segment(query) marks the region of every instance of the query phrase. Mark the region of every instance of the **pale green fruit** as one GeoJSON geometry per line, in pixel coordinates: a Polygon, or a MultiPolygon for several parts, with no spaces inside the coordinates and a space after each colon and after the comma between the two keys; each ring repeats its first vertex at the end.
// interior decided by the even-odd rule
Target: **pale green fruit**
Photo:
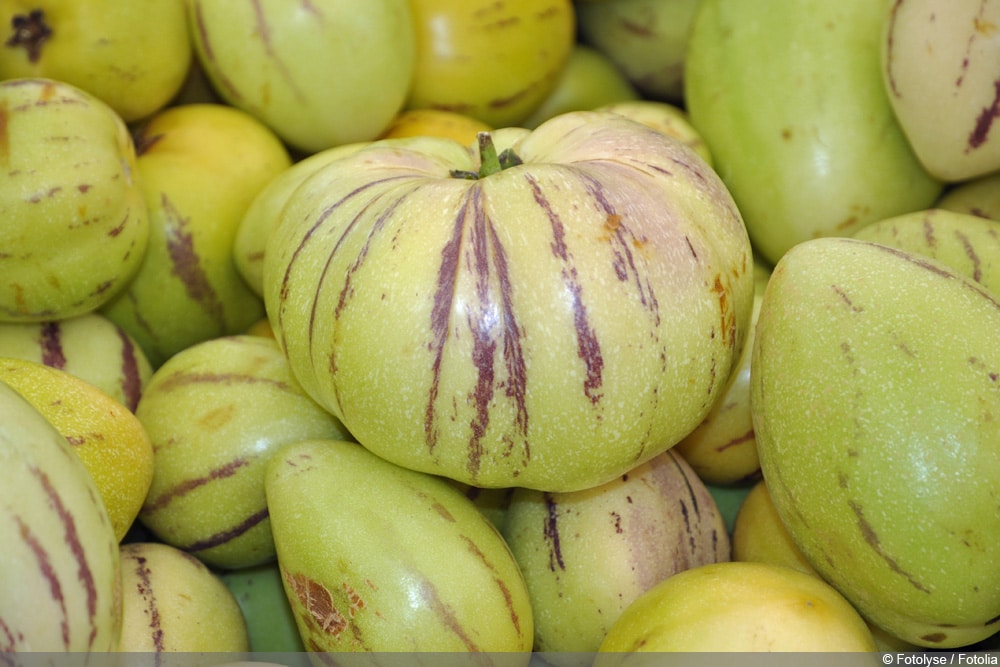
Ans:
{"type": "Polygon", "coordinates": [[[885,87],[897,119],[919,159],[931,174],[944,181],[957,182],[1000,171],[1000,138],[995,130],[998,108],[997,74],[1000,63],[1000,41],[996,38],[1000,19],[1000,2],[977,0],[895,0],[887,16],[882,51],[882,64],[885,87]]]}
{"type": "MultiPolygon", "coordinates": [[[[752,253],[739,213],[717,175],[689,147],[653,129],[612,112],[565,112],[536,128],[496,133],[499,154],[511,147],[522,163],[489,173],[475,153],[450,140],[427,137],[376,143],[318,170],[289,199],[270,240],[264,266],[265,303],[274,333],[304,389],[337,417],[364,446],[395,463],[481,487],[571,491],[607,482],[674,445],[703,419],[728,378],[746,336],[753,302],[752,253]]],[[[483,133],[486,155],[491,135],[483,133]]]]}
{"type": "Polygon", "coordinates": [[[314,0],[305,4],[295,0],[267,0],[251,3],[240,0],[187,0],[196,55],[220,97],[268,125],[291,146],[308,154],[338,145],[374,139],[386,128],[403,105],[414,73],[414,34],[409,0],[367,0],[350,4],[333,0],[314,0]]]}
{"type": "Polygon", "coordinates": [[[945,264],[952,270],[978,283],[995,294],[1000,295],[1000,221],[942,209],[929,209],[901,215],[879,221],[860,230],[852,236],[857,239],[879,243],[932,258],[945,264]]]}
{"type": "Polygon", "coordinates": [[[111,652],[116,648],[121,627],[119,563],[118,541],[94,480],[65,437],[36,408],[7,384],[0,380],[0,545],[0,616],[2,628],[0,649],[5,653],[111,652]]]}
{"type": "Polygon", "coordinates": [[[289,444],[270,460],[266,478],[267,499],[285,590],[307,649],[315,651],[495,652],[524,654],[514,657],[515,665],[528,665],[533,636],[533,614],[521,571],[498,531],[461,491],[444,479],[396,466],[355,443],[331,440],[315,440],[289,444]]]}
{"type": "Polygon", "coordinates": [[[241,609],[233,594],[214,572],[195,557],[171,546],[157,542],[133,542],[121,546],[122,616],[122,635],[117,651],[153,653],[175,652],[188,653],[211,652],[241,653],[249,650],[249,637],[241,609]]]}
{"type": "Polygon", "coordinates": [[[233,253],[236,268],[249,287],[259,296],[263,296],[263,262],[269,236],[280,219],[280,212],[291,193],[318,169],[332,161],[355,151],[367,143],[360,142],[325,149],[298,161],[272,178],[258,193],[250,203],[239,223],[233,245],[233,253]]]}
{"type": "Polygon", "coordinates": [[[615,63],[602,52],[578,42],[573,48],[553,89],[541,104],[524,120],[517,124],[523,127],[533,129],[546,120],[561,113],[580,110],[592,110],[608,104],[639,98],[639,94],[615,63]]]}
{"type": "Polygon", "coordinates": [[[232,593],[240,607],[247,626],[250,652],[288,653],[303,652],[305,648],[297,628],[290,604],[285,594],[280,569],[275,560],[261,565],[221,572],[217,575],[232,593]]]}
{"type": "Polygon", "coordinates": [[[138,519],[161,540],[191,553],[211,565],[230,569],[253,566],[273,559],[275,555],[264,493],[264,470],[268,461],[283,444],[306,438],[350,438],[339,422],[301,391],[274,339],[247,335],[217,338],[189,347],[174,356],[155,372],[135,412],[152,442],[155,461],[153,479],[138,519]]]}
{"type": "Polygon", "coordinates": [[[557,494],[517,488],[507,511],[503,533],[526,579],[535,621],[535,651],[588,654],[597,650],[609,629],[631,602],[664,579],[691,567],[730,559],[730,544],[723,519],[709,491],[690,467],[672,448],[615,480],[591,489],[557,494]]]}
{"type": "Polygon", "coordinates": [[[767,0],[752,3],[741,0],[702,0],[693,27],[685,64],[685,101],[692,124],[701,134],[713,156],[715,166],[738,204],[759,257],[772,265],[795,243],[819,236],[847,236],[864,225],[886,217],[931,206],[943,187],[921,166],[895,118],[884,87],[880,68],[881,48],[887,3],[869,0],[767,0]]]}
{"type": "Polygon", "coordinates": [[[66,318],[95,311],[123,289],[140,266],[149,236],[148,216],[136,176],[135,150],[126,125],[112,109],[92,95],[65,83],[47,79],[13,79],[0,82],[0,125],[3,129],[0,153],[5,178],[0,180],[0,312],[2,322],[38,322],[66,318]]]}
{"type": "Polygon", "coordinates": [[[112,0],[6,0],[0,4],[0,24],[7,32],[0,31],[0,79],[23,77],[46,77],[75,85],[105,102],[128,123],[145,118],[167,105],[184,83],[193,55],[185,8],[180,0],[144,0],[140,2],[124,2],[112,0]]]}
{"type": "Polygon", "coordinates": [[[634,657],[630,653],[699,652],[872,652],[876,650],[875,642],[863,619],[844,597],[821,579],[792,568],[772,564],[731,561],[694,567],[665,579],[632,603],[619,618],[608,633],[593,664],[597,667],[629,664],[634,657]]]}
{"type": "Polygon", "coordinates": [[[1000,171],[954,185],[943,193],[935,205],[936,207],[1000,221],[1000,171]]]}
{"type": "Polygon", "coordinates": [[[142,392],[152,373],[151,365],[136,341],[123,329],[98,313],[87,314],[56,321],[33,323],[0,323],[0,357],[16,358],[39,363],[59,369],[85,380],[134,411],[142,392]]]}
{"type": "Polygon", "coordinates": [[[154,368],[185,347],[216,337],[239,333],[264,316],[263,302],[241,277],[235,265],[233,246],[238,227],[253,199],[271,179],[291,166],[291,157],[273,131],[243,111],[220,104],[194,104],[165,108],[143,126],[136,139],[140,152],[137,162],[140,181],[150,216],[151,234],[144,261],[125,291],[103,307],[101,312],[131,334],[140,344],[154,368]]]}
{"type": "Polygon", "coordinates": [[[683,101],[684,64],[691,28],[700,0],[608,0],[601,2],[589,2],[575,5],[582,39],[607,55],[624,73],[645,98],[676,103],[683,101]]]}
{"type": "Polygon", "coordinates": [[[1000,393],[996,390],[1000,363],[1000,304],[992,293],[933,259],[888,246],[853,239],[827,238],[802,242],[786,254],[773,271],[759,315],[752,360],[751,395],[754,424],[763,475],[781,520],[810,564],[874,625],[911,644],[939,648],[959,647],[985,638],[1000,628],[1000,515],[997,511],[996,481],[1000,475],[1000,393]]]}

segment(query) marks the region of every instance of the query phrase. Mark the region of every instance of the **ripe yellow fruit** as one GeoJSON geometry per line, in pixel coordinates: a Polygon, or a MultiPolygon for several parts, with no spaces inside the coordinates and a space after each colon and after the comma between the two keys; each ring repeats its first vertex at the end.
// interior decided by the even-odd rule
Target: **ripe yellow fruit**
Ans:
{"type": "Polygon", "coordinates": [[[734,520],[732,536],[732,560],[771,563],[778,565],[784,565],[818,577],[814,569],[791,539],[774,506],[764,480],[760,480],[753,486],[744,499],[734,520]]]}
{"type": "Polygon", "coordinates": [[[70,443],[93,478],[111,521],[116,536],[120,543],[134,521],[151,484],[153,473],[153,452],[152,445],[141,423],[123,404],[92,384],[70,373],[32,361],[2,357],[0,361],[0,380],[10,386],[38,410],[70,443]]]}
{"type": "MultiPolygon", "coordinates": [[[[600,647],[601,653],[734,651],[745,652],[769,651],[778,652],[867,652],[876,650],[874,639],[864,620],[844,597],[821,579],[792,568],[770,564],[730,561],[691,568],[667,578],[634,601],[612,626],[600,647]]],[[[620,656],[599,656],[594,664],[605,667],[620,656]]]]}
{"type": "Polygon", "coordinates": [[[494,129],[489,124],[462,113],[439,109],[423,108],[405,110],[399,113],[380,138],[400,138],[420,136],[433,136],[453,139],[464,145],[470,145],[477,141],[478,133],[494,129]]]}

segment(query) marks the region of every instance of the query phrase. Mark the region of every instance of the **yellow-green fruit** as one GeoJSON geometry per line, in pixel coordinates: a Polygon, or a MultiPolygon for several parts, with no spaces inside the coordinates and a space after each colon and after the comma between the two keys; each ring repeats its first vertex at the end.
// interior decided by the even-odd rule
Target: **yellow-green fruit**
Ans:
{"type": "Polygon", "coordinates": [[[700,0],[612,0],[601,2],[588,2],[576,5],[582,40],[604,53],[615,63],[646,99],[678,103],[683,100],[684,66],[691,28],[700,0]]]}
{"type": "Polygon", "coordinates": [[[0,82],[0,158],[4,175],[0,184],[0,322],[40,322],[66,318],[95,311],[122,290],[140,266],[149,236],[148,214],[136,176],[136,160],[132,140],[124,121],[109,107],[95,97],[71,85],[48,79],[12,79],[0,82]]]}
{"type": "MultiPolygon", "coordinates": [[[[770,564],[731,561],[700,566],[673,575],[645,593],[628,607],[609,631],[599,649],[601,653],[658,652],[868,652],[876,649],[871,633],[862,618],[844,597],[821,579],[791,568],[770,564]]],[[[629,657],[622,655],[599,656],[593,664],[602,667],[624,663],[629,657]]]]}
{"type": "Polygon", "coordinates": [[[1000,629],[1000,531],[995,481],[1000,474],[1000,393],[996,392],[1000,363],[1000,305],[995,294],[935,259],[880,244],[845,237],[805,241],[788,252],[774,269],[761,306],[752,360],[751,395],[754,424],[763,475],[781,520],[810,564],[873,624],[908,643],[935,648],[959,647],[984,639],[1000,629]]]}
{"type": "Polygon", "coordinates": [[[582,43],[575,44],[554,88],[540,105],[518,125],[527,128],[534,128],[546,120],[561,113],[580,110],[592,110],[605,105],[639,98],[639,94],[618,66],[602,52],[582,43]]]}
{"type": "Polygon", "coordinates": [[[335,146],[377,138],[402,107],[413,78],[414,32],[410,0],[367,0],[347,3],[334,0],[260,0],[250,3],[239,0],[177,0],[187,6],[196,55],[217,93],[229,104],[247,112],[275,131],[287,144],[307,154],[335,146]]]}
{"type": "Polygon", "coordinates": [[[190,552],[212,566],[234,569],[271,561],[275,555],[264,491],[264,470],[269,459],[285,443],[311,438],[350,438],[339,422],[302,392],[274,338],[245,335],[212,339],[180,351],[155,372],[135,412],[152,441],[156,463],[152,482],[139,518],[161,541],[190,552]]]}
{"type": "Polygon", "coordinates": [[[136,341],[120,327],[98,313],[89,313],[72,318],[38,323],[0,323],[0,357],[18,358],[44,364],[67,372],[89,382],[134,411],[142,391],[152,374],[151,365],[136,341]]]}
{"type": "Polygon", "coordinates": [[[152,444],[141,423],[127,407],[90,383],[64,371],[38,363],[19,359],[0,358],[0,379],[30,402],[69,442],[93,479],[111,522],[117,541],[123,539],[136,517],[150,487],[154,465],[152,444]]]}
{"type": "Polygon", "coordinates": [[[942,191],[942,184],[925,171],[900,128],[887,97],[881,73],[881,50],[887,3],[869,0],[770,0],[752,3],[741,0],[700,0],[685,60],[685,103],[692,122],[712,152],[714,164],[740,208],[758,256],[771,265],[796,243],[819,236],[846,236],[867,224],[889,216],[929,207],[942,191]]]}
{"type": "Polygon", "coordinates": [[[938,208],[974,215],[995,220],[1000,220],[1000,171],[954,185],[943,193],[935,205],[938,208]]]}
{"type": "Polygon", "coordinates": [[[94,481],[67,441],[43,415],[6,383],[0,381],[0,545],[0,628],[0,649],[3,653],[28,652],[111,652],[117,646],[122,621],[118,542],[94,481]]]}
{"type": "Polygon", "coordinates": [[[356,443],[315,439],[287,445],[268,464],[266,482],[267,501],[285,590],[306,648],[312,651],[494,652],[513,653],[514,665],[528,665],[534,630],[531,605],[521,572],[500,533],[463,493],[447,480],[397,466],[380,458],[356,443]]]}
{"type": "Polygon", "coordinates": [[[406,105],[408,109],[432,108],[459,112],[479,120],[494,128],[520,125],[545,100],[556,86],[575,45],[575,12],[571,0],[510,0],[503,2],[488,0],[469,0],[460,3],[449,0],[411,0],[415,33],[414,75],[406,105]]]}
{"type": "Polygon", "coordinates": [[[774,506],[764,480],[760,480],[750,489],[740,506],[734,521],[732,533],[732,559],[737,561],[769,563],[793,568],[818,576],[815,571],[792,540],[774,506]]]}
{"type": "Polygon", "coordinates": [[[193,104],[166,108],[154,116],[137,135],[139,177],[150,217],[151,237],[141,268],[123,293],[102,308],[102,313],[131,334],[139,343],[155,369],[179,350],[208,339],[241,332],[264,315],[263,303],[242,278],[235,265],[233,246],[238,227],[252,200],[269,181],[291,165],[289,154],[275,133],[248,114],[228,106],[216,104],[193,104]]]}
{"type": "Polygon", "coordinates": [[[590,489],[566,493],[548,493],[526,489],[516,489],[505,517],[503,533],[526,579],[535,621],[535,651],[562,653],[589,653],[596,651],[610,628],[632,601],[664,579],[694,566],[729,560],[731,550],[725,523],[706,486],[672,448],[615,480],[590,489]]]}
{"type": "Polygon", "coordinates": [[[750,400],[750,381],[753,334],[770,271],[760,263],[756,263],[754,303],[747,341],[742,349],[738,362],[731,374],[724,390],[702,423],[676,445],[675,449],[691,466],[702,480],[710,484],[727,485],[753,481],[761,475],[753,427],[750,400]]]}
{"type": "Polygon", "coordinates": [[[194,653],[203,652],[241,653],[249,651],[249,637],[241,609],[233,594],[216,574],[195,557],[171,546],[156,542],[133,542],[121,546],[122,630],[118,651],[155,653],[174,652],[194,653]]]}
{"type": "Polygon", "coordinates": [[[141,3],[133,2],[61,0],[5,0],[0,6],[0,24],[7,32],[0,31],[0,79],[20,77],[47,77],[77,86],[105,102],[128,123],[144,118],[164,107],[183,85],[192,57],[192,49],[184,4],[177,0],[145,0],[141,3]]]}
{"type": "Polygon", "coordinates": [[[954,271],[977,283],[1000,296],[1000,221],[943,209],[929,209],[901,215],[879,221],[860,230],[851,236],[857,239],[879,243],[931,258],[944,264],[954,271]]]}

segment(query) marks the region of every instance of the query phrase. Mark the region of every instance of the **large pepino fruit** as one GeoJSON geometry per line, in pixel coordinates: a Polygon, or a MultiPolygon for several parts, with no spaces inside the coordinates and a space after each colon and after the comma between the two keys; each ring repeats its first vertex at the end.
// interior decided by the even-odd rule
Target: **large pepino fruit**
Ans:
{"type": "Polygon", "coordinates": [[[449,140],[429,138],[376,142],[317,171],[292,194],[271,237],[264,265],[264,298],[272,328],[305,390],[336,415],[361,444],[394,463],[482,487],[522,487],[567,492],[606,482],[668,449],[701,422],[728,379],[748,331],[754,290],[751,249],[740,215],[722,181],[692,149],[656,130],[612,113],[574,112],[556,117],[532,131],[510,128],[480,135],[480,152],[449,140]]]}

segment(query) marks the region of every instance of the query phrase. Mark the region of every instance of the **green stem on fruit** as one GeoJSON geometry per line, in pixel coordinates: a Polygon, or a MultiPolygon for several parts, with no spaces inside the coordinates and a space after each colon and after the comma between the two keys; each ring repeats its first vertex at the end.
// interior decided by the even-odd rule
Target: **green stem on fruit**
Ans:
{"type": "Polygon", "coordinates": [[[490,132],[479,132],[477,136],[480,159],[480,168],[478,172],[470,170],[451,170],[451,177],[462,178],[470,180],[477,180],[499,172],[510,167],[522,164],[521,158],[509,147],[498,154],[490,132]]]}

